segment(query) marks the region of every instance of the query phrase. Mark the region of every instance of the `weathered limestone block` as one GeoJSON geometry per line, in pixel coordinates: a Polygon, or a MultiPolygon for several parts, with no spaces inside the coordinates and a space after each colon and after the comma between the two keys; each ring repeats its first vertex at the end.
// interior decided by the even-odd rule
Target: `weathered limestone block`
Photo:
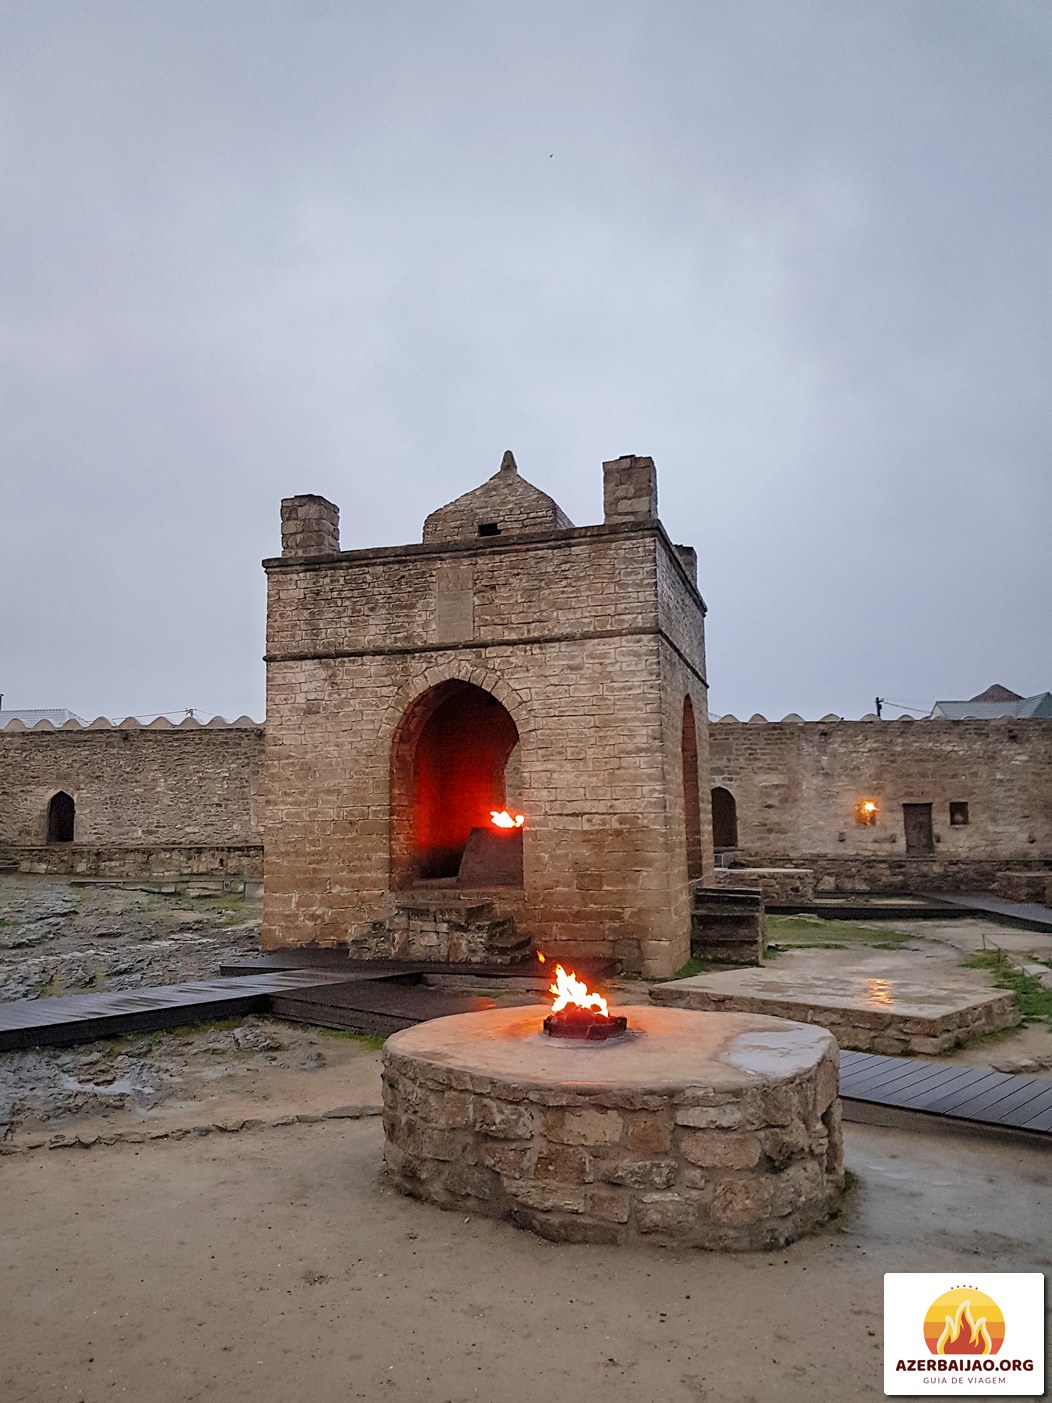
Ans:
{"type": "Polygon", "coordinates": [[[584,1148],[576,1146],[550,1144],[538,1153],[535,1166],[535,1176],[540,1179],[550,1179],[563,1182],[590,1183],[594,1180],[594,1159],[584,1148]]]}
{"type": "Polygon", "coordinates": [[[483,1134],[503,1139],[522,1139],[530,1137],[533,1133],[535,1124],[535,1113],[528,1107],[519,1106],[507,1101],[484,1098],[475,1100],[473,1118],[474,1127],[483,1134]]]}
{"type": "Polygon", "coordinates": [[[502,1141],[492,1141],[478,1145],[477,1152],[479,1164],[495,1171],[505,1180],[520,1180],[528,1177],[531,1165],[536,1155],[536,1150],[532,1144],[502,1141]]]}
{"type": "Polygon", "coordinates": [[[586,1204],[586,1196],[584,1190],[549,1181],[510,1181],[507,1186],[512,1198],[518,1203],[529,1208],[562,1213],[584,1213],[586,1204]]]}
{"type": "Polygon", "coordinates": [[[639,1231],[644,1234],[658,1233],[671,1238],[690,1237],[698,1212],[698,1204],[696,1199],[677,1192],[645,1193],[640,1195],[636,1204],[636,1214],[639,1231]]]}
{"type": "Polygon", "coordinates": [[[586,1212],[598,1221],[624,1224],[628,1222],[632,1204],[630,1196],[621,1189],[602,1186],[598,1186],[589,1190],[586,1196],[586,1212]]]}
{"type": "Polygon", "coordinates": [[[602,1166],[599,1176],[610,1182],[641,1189],[651,1188],[658,1189],[671,1187],[676,1181],[678,1166],[676,1160],[642,1161],[620,1160],[602,1166]]]}
{"type": "Polygon", "coordinates": [[[622,1117],[614,1111],[600,1111],[583,1109],[557,1111],[545,1117],[545,1134],[549,1140],[570,1145],[605,1145],[617,1143],[623,1134],[624,1124],[622,1117]]]}
{"type": "Polygon", "coordinates": [[[686,1106],[679,1109],[676,1114],[676,1122],[677,1126],[711,1129],[737,1129],[742,1123],[742,1110],[738,1105],[726,1104],[712,1107],[698,1106],[686,1106]]]}
{"type": "Polygon", "coordinates": [[[761,1143],[759,1137],[751,1133],[727,1133],[716,1131],[691,1131],[681,1135],[678,1149],[683,1158],[693,1164],[705,1167],[752,1168],[758,1163],[761,1152],[761,1143]]]}
{"type": "Polygon", "coordinates": [[[662,1154],[667,1152],[671,1145],[672,1130],[669,1117],[656,1114],[651,1110],[625,1116],[624,1146],[627,1151],[646,1155],[662,1154]]]}

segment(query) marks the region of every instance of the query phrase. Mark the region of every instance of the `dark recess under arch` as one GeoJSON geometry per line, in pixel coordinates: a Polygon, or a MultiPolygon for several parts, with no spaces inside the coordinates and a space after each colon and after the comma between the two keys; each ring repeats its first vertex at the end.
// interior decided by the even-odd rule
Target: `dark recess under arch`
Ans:
{"type": "Polygon", "coordinates": [[[47,842],[52,843],[72,842],[74,838],[75,814],[75,802],[69,794],[60,791],[53,796],[49,802],[47,814],[47,842]]]}
{"type": "Polygon", "coordinates": [[[738,844],[736,802],[731,792],[721,786],[712,789],[711,796],[712,805],[713,841],[715,848],[736,848],[738,844]]]}

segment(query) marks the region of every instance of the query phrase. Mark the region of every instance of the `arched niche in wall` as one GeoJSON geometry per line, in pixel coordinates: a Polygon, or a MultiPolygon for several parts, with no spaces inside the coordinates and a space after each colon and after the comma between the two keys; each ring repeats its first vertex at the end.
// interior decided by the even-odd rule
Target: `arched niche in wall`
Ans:
{"type": "Polygon", "coordinates": [[[711,795],[713,832],[713,841],[715,849],[738,847],[738,836],[736,802],[732,793],[721,785],[712,789],[711,795]]]}
{"type": "Polygon", "coordinates": [[[687,873],[689,881],[699,881],[703,874],[700,794],[698,762],[697,728],[691,699],[689,695],[684,700],[682,723],[682,757],[684,812],[686,843],[687,873]]]}
{"type": "Polygon", "coordinates": [[[65,843],[74,841],[75,817],[75,800],[67,793],[60,791],[50,798],[47,811],[47,842],[52,843],[65,843]]]}

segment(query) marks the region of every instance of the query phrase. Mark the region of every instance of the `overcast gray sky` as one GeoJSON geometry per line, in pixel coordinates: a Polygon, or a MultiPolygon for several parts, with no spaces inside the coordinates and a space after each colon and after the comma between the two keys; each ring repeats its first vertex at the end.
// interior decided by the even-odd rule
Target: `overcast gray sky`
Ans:
{"type": "Polygon", "coordinates": [[[495,472],[504,450],[581,525],[601,520],[601,461],[625,453],[652,454],[658,465],[661,516],[673,539],[695,544],[708,614],[712,711],[861,715],[879,694],[922,707],[1002,682],[1025,694],[1052,687],[1050,331],[1052,324],[1052,6],[1045,0],[733,0],[465,3],[370,0],[0,0],[0,332],[3,477],[0,678],[5,707],[67,706],[86,717],[176,709],[263,715],[264,556],[278,553],[280,497],[316,491],[340,504],[344,548],[418,541],[424,514],[495,472]]]}

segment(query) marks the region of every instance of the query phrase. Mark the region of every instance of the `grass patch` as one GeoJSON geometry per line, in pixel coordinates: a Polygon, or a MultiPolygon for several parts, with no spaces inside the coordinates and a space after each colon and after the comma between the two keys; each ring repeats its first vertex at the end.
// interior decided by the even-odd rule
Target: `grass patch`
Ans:
{"type": "Polygon", "coordinates": [[[842,1233],[848,1230],[844,1218],[854,1206],[853,1200],[860,1183],[859,1177],[852,1170],[845,1168],[843,1175],[843,1184],[841,1196],[831,1214],[833,1230],[842,1233]]]}
{"type": "Polygon", "coordinates": [[[227,894],[202,896],[191,898],[191,902],[202,904],[213,910],[235,913],[244,912],[246,904],[244,895],[237,893],[229,893],[227,894]]]}
{"type": "Polygon", "coordinates": [[[771,915],[767,917],[768,940],[782,949],[821,948],[849,949],[860,946],[888,950],[899,950],[911,937],[909,933],[882,925],[878,926],[858,922],[826,919],[820,917],[771,915]]]}
{"type": "Polygon", "coordinates": [[[186,1039],[205,1032],[233,1030],[243,1025],[245,1018],[236,1016],[213,1020],[207,1018],[170,1028],[152,1030],[149,1034],[137,1033],[122,1035],[122,1040],[133,1040],[147,1035],[155,1047],[161,1045],[166,1038],[186,1039]]]}
{"type": "Polygon", "coordinates": [[[386,1037],[381,1035],[371,1035],[347,1029],[331,1029],[323,1027],[315,1027],[314,1031],[321,1036],[354,1041],[371,1050],[380,1050],[386,1042],[386,1037]]]}
{"type": "Polygon", "coordinates": [[[991,1030],[959,1039],[953,1046],[937,1056],[949,1055],[963,1047],[973,1048],[990,1045],[995,1045],[1011,1038],[1019,1032],[1018,1025],[999,1029],[991,1030]]]}
{"type": "Polygon", "coordinates": [[[672,977],[675,980],[691,977],[702,973],[709,972],[712,968],[711,962],[692,957],[675,972],[672,977]]]}
{"type": "Polygon", "coordinates": [[[232,1016],[224,1019],[212,1020],[205,1018],[200,1021],[187,1023],[173,1028],[146,1030],[115,1035],[107,1039],[109,1056],[117,1056],[126,1044],[148,1038],[154,1047],[160,1047],[167,1038],[185,1039],[204,1032],[232,1030],[243,1025],[245,1021],[244,1017],[232,1016]]]}
{"type": "Polygon", "coordinates": [[[1037,977],[1023,973],[1012,966],[1007,959],[1003,950],[996,948],[977,952],[965,962],[967,967],[985,970],[992,974],[998,987],[1014,993],[1022,1016],[1026,1021],[1043,1020],[1052,1023],[1052,990],[1045,988],[1037,977]]]}

